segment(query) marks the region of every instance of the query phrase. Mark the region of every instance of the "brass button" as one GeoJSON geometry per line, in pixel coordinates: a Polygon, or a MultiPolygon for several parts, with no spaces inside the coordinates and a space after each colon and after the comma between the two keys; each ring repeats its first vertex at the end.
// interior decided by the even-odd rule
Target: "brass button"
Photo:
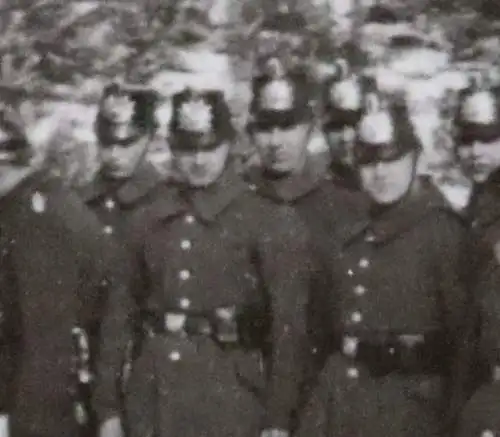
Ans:
{"type": "Polygon", "coordinates": [[[114,209],[116,205],[114,200],[110,198],[105,201],[105,208],[109,210],[110,210],[114,209]]]}
{"type": "Polygon", "coordinates": [[[370,264],[369,260],[366,258],[361,258],[359,262],[359,267],[362,268],[368,268],[370,264]]]}
{"type": "Polygon", "coordinates": [[[375,241],[375,235],[371,232],[367,232],[365,236],[365,241],[369,243],[371,243],[375,241]]]}
{"type": "Polygon", "coordinates": [[[113,232],[113,227],[108,225],[103,228],[103,232],[108,235],[111,235],[113,232]]]}
{"type": "Polygon", "coordinates": [[[190,306],[191,305],[191,301],[187,298],[181,298],[179,303],[181,308],[184,309],[188,309],[190,306]]]}
{"type": "Polygon", "coordinates": [[[189,270],[181,270],[179,273],[179,278],[184,281],[189,279],[191,276],[191,272],[190,274],[189,270]]]}
{"type": "Polygon", "coordinates": [[[349,367],[347,370],[347,377],[350,379],[355,379],[359,378],[359,369],[355,367],[349,367]]]}
{"type": "Polygon", "coordinates": [[[195,221],[195,217],[192,215],[187,215],[185,218],[186,223],[191,224],[193,224],[195,221]]]}
{"type": "Polygon", "coordinates": [[[173,350],[175,351],[170,352],[169,354],[169,358],[170,360],[176,362],[174,361],[179,361],[181,359],[181,355],[179,351],[173,350]]]}
{"type": "Polygon", "coordinates": [[[352,269],[348,269],[347,271],[347,275],[351,277],[354,276],[354,273],[352,269]]]}
{"type": "Polygon", "coordinates": [[[192,246],[192,243],[188,240],[182,240],[181,243],[181,249],[186,250],[190,250],[192,246]]]}
{"type": "Polygon", "coordinates": [[[362,314],[358,311],[354,311],[351,315],[351,321],[354,323],[360,323],[362,320],[362,314]]]}
{"type": "Polygon", "coordinates": [[[354,293],[358,296],[363,296],[366,292],[366,287],[362,286],[364,285],[359,284],[354,287],[354,293]]]}

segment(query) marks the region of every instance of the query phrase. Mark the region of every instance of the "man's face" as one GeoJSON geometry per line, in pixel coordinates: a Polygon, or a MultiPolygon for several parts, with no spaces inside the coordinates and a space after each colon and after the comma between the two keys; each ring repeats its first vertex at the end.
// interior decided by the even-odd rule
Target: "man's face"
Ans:
{"type": "Polygon", "coordinates": [[[355,134],[353,128],[345,128],[338,131],[328,131],[324,133],[328,144],[332,161],[336,163],[342,163],[346,165],[352,165],[352,148],[355,134]]]}
{"type": "Polygon", "coordinates": [[[106,97],[102,103],[102,110],[105,115],[111,122],[119,124],[128,123],[132,119],[134,112],[134,103],[127,94],[121,94],[115,95],[113,94],[106,97]]]}
{"type": "Polygon", "coordinates": [[[304,163],[308,145],[307,141],[311,128],[306,122],[298,125],[287,127],[272,127],[264,129],[257,127],[253,132],[253,138],[264,167],[267,169],[280,174],[288,174],[300,170],[304,163]]]}
{"type": "Polygon", "coordinates": [[[467,176],[469,176],[475,183],[484,183],[494,171],[500,168],[500,139],[489,142],[475,141],[467,145],[461,145],[458,149],[458,155],[463,168],[467,176]]]}
{"type": "Polygon", "coordinates": [[[414,153],[408,153],[402,157],[389,161],[366,164],[360,166],[360,176],[363,189],[377,204],[391,204],[401,199],[408,191],[412,183],[414,176],[415,161],[416,159],[414,153]]]}
{"type": "Polygon", "coordinates": [[[112,145],[100,148],[100,154],[102,166],[102,171],[108,176],[115,179],[122,179],[131,177],[138,165],[144,157],[148,141],[146,138],[142,138],[130,145],[125,146],[117,145],[112,145]]]}
{"type": "Polygon", "coordinates": [[[202,149],[189,149],[171,148],[172,155],[177,170],[180,174],[180,177],[192,187],[205,187],[215,182],[220,176],[224,170],[229,152],[229,144],[222,144],[214,148],[204,150],[202,149]]]}

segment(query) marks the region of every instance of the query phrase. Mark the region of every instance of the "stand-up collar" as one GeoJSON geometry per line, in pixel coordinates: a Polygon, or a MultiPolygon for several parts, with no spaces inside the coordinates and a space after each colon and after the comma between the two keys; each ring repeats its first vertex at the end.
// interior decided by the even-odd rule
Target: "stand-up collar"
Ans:
{"type": "Polygon", "coordinates": [[[359,178],[357,171],[353,168],[341,163],[336,162],[332,162],[330,165],[329,177],[333,183],[337,186],[344,188],[350,191],[361,191],[361,186],[359,178]]]}
{"type": "Polygon", "coordinates": [[[212,221],[234,201],[241,196],[244,192],[249,191],[249,187],[238,175],[236,170],[233,165],[230,165],[215,183],[205,188],[198,188],[184,187],[180,189],[180,195],[189,205],[194,211],[197,216],[206,221],[212,221]]]}
{"type": "Polygon", "coordinates": [[[257,192],[263,196],[282,203],[293,203],[315,190],[324,179],[326,174],[328,163],[323,161],[321,155],[309,155],[303,170],[301,173],[294,174],[280,179],[274,179],[266,177],[265,173],[261,167],[251,167],[248,172],[248,179],[251,184],[255,185],[257,192]]]}
{"type": "Polygon", "coordinates": [[[345,243],[364,235],[369,230],[372,234],[374,243],[383,243],[397,237],[410,229],[417,224],[432,211],[438,209],[446,209],[446,205],[441,195],[434,189],[428,185],[423,186],[417,182],[404,199],[377,216],[370,215],[370,206],[371,202],[367,196],[364,197],[364,206],[361,216],[351,222],[353,223],[343,232],[345,243]]]}
{"type": "Polygon", "coordinates": [[[121,182],[111,181],[99,173],[92,183],[82,189],[81,194],[84,200],[88,202],[100,199],[107,196],[112,195],[116,198],[118,202],[124,205],[133,204],[145,196],[156,186],[162,182],[162,177],[152,164],[144,160],[138,167],[132,176],[121,182]]]}

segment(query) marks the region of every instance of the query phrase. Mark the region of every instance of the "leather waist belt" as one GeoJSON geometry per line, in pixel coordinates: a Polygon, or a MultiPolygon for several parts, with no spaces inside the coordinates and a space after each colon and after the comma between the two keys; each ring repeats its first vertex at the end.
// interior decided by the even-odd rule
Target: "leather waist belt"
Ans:
{"type": "Polygon", "coordinates": [[[423,334],[400,334],[368,335],[368,336],[344,334],[340,341],[339,348],[342,354],[366,366],[373,377],[382,377],[391,373],[414,374],[441,374],[445,372],[447,359],[447,347],[442,334],[437,332],[430,332],[423,334]]]}
{"type": "Polygon", "coordinates": [[[240,339],[236,317],[236,311],[235,307],[222,307],[203,313],[191,313],[176,309],[162,313],[156,313],[150,312],[143,314],[142,321],[142,325],[145,332],[149,334],[168,335],[183,337],[189,337],[204,336],[212,338],[218,343],[225,345],[237,345],[240,339]]]}

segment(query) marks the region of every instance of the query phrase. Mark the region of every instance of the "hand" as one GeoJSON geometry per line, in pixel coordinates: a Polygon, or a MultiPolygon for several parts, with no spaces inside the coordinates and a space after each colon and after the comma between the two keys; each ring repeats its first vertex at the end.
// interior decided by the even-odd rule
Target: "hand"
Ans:
{"type": "Polygon", "coordinates": [[[109,418],[101,424],[99,433],[99,437],[123,437],[123,431],[120,418],[116,416],[109,418]]]}
{"type": "Polygon", "coordinates": [[[271,429],[266,429],[261,432],[260,437],[290,437],[290,432],[282,429],[269,428],[271,429]]]}
{"type": "Polygon", "coordinates": [[[6,414],[0,414],[0,437],[9,437],[9,416],[6,414]]]}

